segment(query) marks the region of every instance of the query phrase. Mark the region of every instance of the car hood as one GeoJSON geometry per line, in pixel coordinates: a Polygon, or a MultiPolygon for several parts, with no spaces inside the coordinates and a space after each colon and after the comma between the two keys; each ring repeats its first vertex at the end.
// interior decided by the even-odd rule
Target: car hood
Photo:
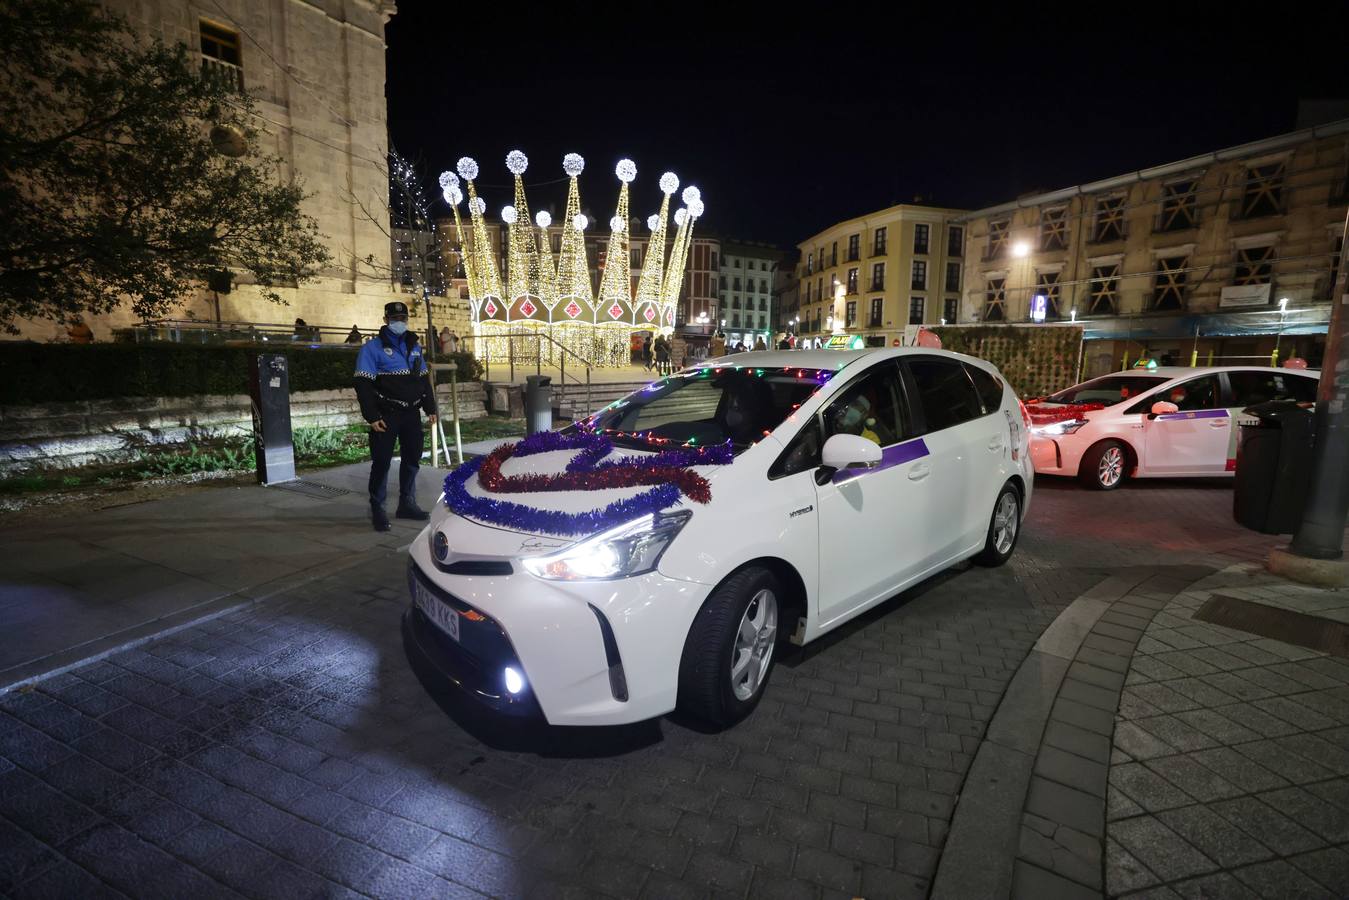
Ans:
{"type": "Polygon", "coordinates": [[[1086,413],[1098,411],[1105,408],[1104,404],[1098,403],[1067,404],[1043,401],[1032,401],[1025,404],[1028,413],[1033,427],[1045,426],[1059,422],[1084,417],[1086,413]]]}
{"type": "MultiPolygon", "coordinates": [[[[490,522],[474,517],[472,511],[447,510],[443,499],[432,523],[433,529],[445,533],[452,556],[463,558],[492,558],[525,556],[547,553],[588,537],[600,529],[581,534],[558,535],[530,526],[527,514],[510,522],[490,522]]],[[[475,473],[466,482],[465,489],[471,497],[516,504],[533,509],[573,513],[590,512],[647,492],[658,485],[641,485],[630,487],[598,487],[587,490],[504,492],[488,492],[475,473]]],[[[502,476],[560,475],[577,452],[567,450],[506,459],[501,467],[502,476]]],[[[711,484],[724,479],[734,463],[691,467],[711,484]]],[[[651,455],[641,451],[617,448],[605,461],[651,455]]],[[[675,507],[709,508],[715,502],[714,498],[704,507],[683,496],[675,507]]]]}

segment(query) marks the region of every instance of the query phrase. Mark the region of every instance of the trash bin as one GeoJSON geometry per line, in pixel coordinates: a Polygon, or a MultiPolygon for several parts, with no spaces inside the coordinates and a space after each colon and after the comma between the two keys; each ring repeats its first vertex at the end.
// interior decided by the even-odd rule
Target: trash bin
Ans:
{"type": "Polygon", "coordinates": [[[551,430],[552,422],[551,391],[551,376],[534,375],[526,377],[525,398],[526,435],[531,435],[538,432],[551,430]]]}
{"type": "Polygon", "coordinates": [[[1314,433],[1313,411],[1292,401],[1278,400],[1247,407],[1244,412],[1257,418],[1256,424],[1241,424],[1237,448],[1233,514],[1236,521],[1245,527],[1267,534],[1291,534],[1299,527],[1309,491],[1314,433]]]}

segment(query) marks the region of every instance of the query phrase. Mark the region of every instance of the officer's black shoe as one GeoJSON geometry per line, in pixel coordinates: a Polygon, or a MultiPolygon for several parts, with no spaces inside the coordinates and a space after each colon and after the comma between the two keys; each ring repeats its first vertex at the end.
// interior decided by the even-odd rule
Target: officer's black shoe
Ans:
{"type": "Polygon", "coordinates": [[[414,500],[407,499],[402,501],[401,499],[395,514],[397,518],[425,521],[429,519],[429,513],[419,508],[414,500]]]}
{"type": "Polygon", "coordinates": [[[381,506],[371,503],[371,516],[373,529],[377,532],[387,532],[391,530],[391,525],[384,510],[381,506]]]}

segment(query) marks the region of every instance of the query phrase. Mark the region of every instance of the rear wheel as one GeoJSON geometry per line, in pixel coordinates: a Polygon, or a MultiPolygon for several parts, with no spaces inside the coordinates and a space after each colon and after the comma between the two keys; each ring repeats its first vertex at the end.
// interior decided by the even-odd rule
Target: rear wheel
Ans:
{"type": "Polygon", "coordinates": [[[1113,490],[1123,483],[1127,474],[1128,462],[1128,454],[1123,444],[1117,441],[1103,441],[1089,448],[1079,464],[1078,477],[1087,486],[1100,490],[1113,490]]]}
{"type": "Polygon", "coordinates": [[[752,566],[737,573],[715,589],[696,616],[685,642],[679,673],[679,706],[686,712],[718,727],[729,726],[749,714],[760,700],[772,669],[774,650],[778,639],[781,587],[771,570],[752,566]]]}
{"type": "Polygon", "coordinates": [[[1011,557],[1018,539],[1021,516],[1021,497],[1015,486],[1009,482],[1004,486],[995,503],[984,548],[974,559],[977,564],[989,567],[1001,566],[1011,557]]]}

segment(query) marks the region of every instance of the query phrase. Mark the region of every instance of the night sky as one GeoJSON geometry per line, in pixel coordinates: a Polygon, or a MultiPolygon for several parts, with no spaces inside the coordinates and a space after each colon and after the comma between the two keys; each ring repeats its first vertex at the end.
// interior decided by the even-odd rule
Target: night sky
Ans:
{"type": "Polygon", "coordinates": [[[853,15],[847,28],[831,23],[830,10],[855,8],[850,4],[816,4],[809,13],[753,13],[747,5],[448,3],[437,0],[402,0],[387,29],[389,125],[392,145],[422,166],[429,194],[438,194],[434,176],[464,154],[482,165],[479,188],[492,211],[511,201],[504,154],[519,147],[531,158],[526,180],[532,207],[560,206],[565,193],[560,157],[575,150],[588,160],[581,184],[584,203],[607,220],[618,192],[612,165],[625,155],[638,163],[632,214],[645,217],[660,202],[656,179],[667,169],[702,188],[708,211],[701,226],[728,236],[791,245],[834,222],[920,196],[937,205],[972,208],[1114,175],[1294,129],[1299,98],[1349,97],[1349,19],[1342,4],[1267,7],[1252,19],[1228,3],[1199,16],[1077,5],[1053,23],[1034,22],[1031,6],[1002,21],[989,21],[971,4],[960,4],[962,15],[943,22],[881,13],[853,15]],[[617,23],[620,16],[642,19],[631,27],[617,23]]]}

